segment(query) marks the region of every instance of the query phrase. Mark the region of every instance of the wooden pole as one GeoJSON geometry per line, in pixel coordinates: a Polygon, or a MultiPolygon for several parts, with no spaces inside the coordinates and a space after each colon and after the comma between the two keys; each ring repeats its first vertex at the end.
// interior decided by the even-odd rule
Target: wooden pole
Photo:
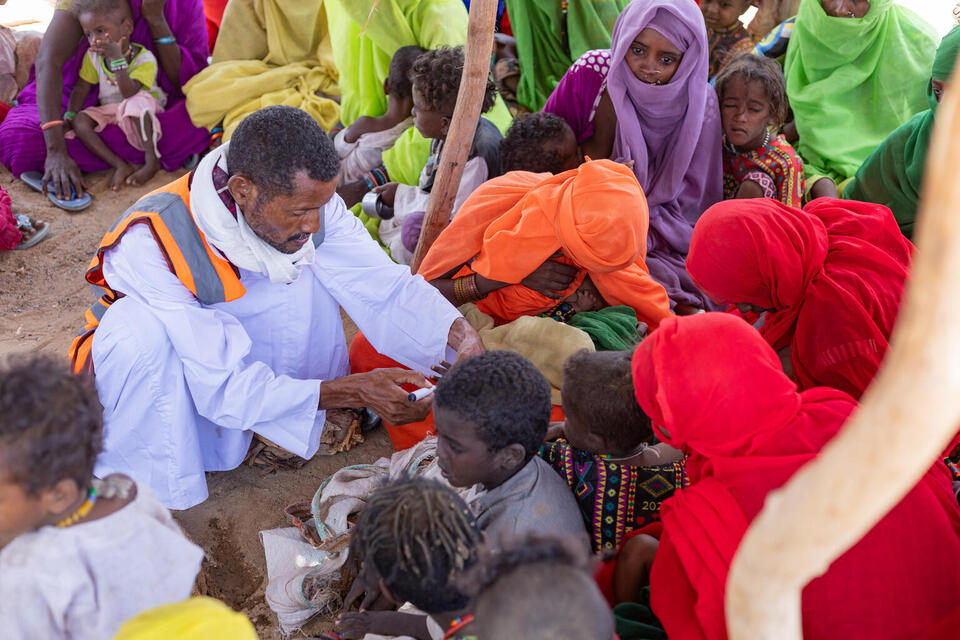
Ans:
{"type": "Polygon", "coordinates": [[[438,236],[449,223],[451,214],[462,175],[479,121],[483,99],[489,75],[491,53],[493,49],[494,35],[497,7],[497,0],[472,0],[470,7],[464,67],[461,77],[460,87],[449,131],[444,146],[441,160],[428,203],[418,243],[411,265],[412,272],[416,273],[425,255],[438,236]]]}
{"type": "Polygon", "coordinates": [[[857,412],[816,460],[801,469],[783,488],[769,495],[764,507],[747,532],[734,559],[726,588],[726,617],[730,640],[798,640],[802,637],[800,605],[802,588],[856,543],[909,492],[945,448],[960,425],[960,331],[956,326],[960,305],[955,286],[960,279],[960,183],[954,173],[960,157],[960,91],[949,91],[938,109],[933,138],[929,153],[916,237],[918,249],[891,346],[878,376],[868,389],[857,412]],[[896,458],[895,470],[889,463],[896,458]]]}

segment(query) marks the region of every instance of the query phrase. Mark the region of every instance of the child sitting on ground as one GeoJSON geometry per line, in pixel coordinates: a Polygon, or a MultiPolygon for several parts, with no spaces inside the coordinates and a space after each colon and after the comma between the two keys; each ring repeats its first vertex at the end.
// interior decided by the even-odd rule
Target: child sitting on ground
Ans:
{"type": "MultiPolygon", "coordinates": [[[[361,194],[384,182],[386,174],[381,161],[382,152],[392,147],[395,142],[413,123],[411,113],[413,108],[412,85],[409,75],[414,62],[426,50],[418,46],[411,45],[398,48],[391,61],[388,77],[384,80],[383,89],[388,98],[386,114],[379,117],[362,116],[349,126],[335,135],[334,143],[341,162],[338,191],[357,192],[361,194]],[[380,172],[376,175],[364,176],[371,172],[380,172]]],[[[356,202],[347,202],[348,207],[356,202]]]]}
{"type": "Polygon", "coordinates": [[[791,206],[801,207],[804,188],[803,162],[783,135],[772,133],[778,130],[786,117],[787,101],[784,77],[780,65],[770,58],[750,54],[740,56],[724,69],[716,79],[716,89],[719,99],[724,136],[723,155],[724,179],[724,198],[772,198],[791,206]]]}
{"type": "MultiPolygon", "coordinates": [[[[410,76],[412,82],[414,125],[425,138],[432,139],[430,159],[421,174],[418,187],[392,182],[374,188],[382,205],[392,208],[392,218],[383,220],[379,227],[379,239],[390,251],[393,258],[399,263],[409,264],[416,246],[444,143],[450,127],[457,98],[464,61],[463,47],[443,47],[423,53],[414,64],[410,76]]],[[[453,215],[472,192],[486,180],[500,175],[499,145],[502,137],[496,125],[481,116],[463,173],[453,207],[453,215]]],[[[492,108],[496,95],[496,89],[492,82],[488,80],[482,104],[482,113],[492,108]]]]}
{"type": "Polygon", "coordinates": [[[551,409],[550,384],[531,362],[516,353],[505,351],[489,351],[483,354],[458,361],[438,382],[434,396],[434,410],[438,463],[445,478],[454,487],[476,487],[476,498],[471,502],[481,527],[494,546],[501,544],[504,538],[543,531],[576,537],[586,548],[584,523],[573,497],[565,482],[536,454],[546,435],[551,409]]]}
{"type": "Polygon", "coordinates": [[[475,600],[475,618],[468,628],[479,640],[496,639],[553,640],[559,639],[596,640],[611,640],[616,637],[614,617],[591,575],[591,559],[583,550],[567,541],[553,538],[530,536],[484,559],[477,572],[481,588],[475,600]]]}
{"type": "Polygon", "coordinates": [[[709,50],[709,78],[713,78],[730,62],[741,54],[752,49],[755,42],[739,19],[751,5],[751,0],[702,0],[700,4],[707,30],[709,50]]]}
{"type": "Polygon", "coordinates": [[[681,452],[665,444],[647,445],[653,438],[651,421],[640,408],[635,398],[630,352],[620,351],[590,352],[581,350],[565,362],[561,394],[566,422],[552,426],[550,435],[564,438],[545,444],[538,453],[565,479],[578,504],[595,552],[607,553],[616,551],[624,535],[658,520],[661,503],[686,482],[681,452]]]}
{"type": "Polygon", "coordinates": [[[170,514],[149,493],[125,476],[115,475],[99,481],[92,476],[102,437],[102,407],[92,382],[74,375],[66,364],[42,355],[13,361],[0,370],[0,556],[0,633],[6,640],[61,638],[100,640],[113,637],[124,622],[147,610],[189,598],[204,552],[185,538],[170,514]]]}
{"type": "Polygon", "coordinates": [[[129,41],[134,27],[130,7],[126,0],[74,0],[70,8],[78,20],[89,43],[76,83],[71,94],[64,118],[70,128],[67,137],[76,136],[90,151],[114,168],[109,187],[117,191],[124,182],[133,185],[144,184],[154,176],[160,167],[160,156],[157,143],[162,134],[156,114],[162,112],[167,96],[157,84],[158,65],[155,56],[143,46],[129,41]],[[119,125],[131,145],[144,153],[145,164],[137,170],[111,151],[98,134],[109,124],[119,125]],[[94,85],[99,85],[99,105],[81,109],[94,85]]]}
{"type": "Polygon", "coordinates": [[[362,611],[343,613],[336,624],[345,640],[364,638],[365,634],[400,635],[426,640],[442,639],[446,628],[468,604],[469,599],[456,584],[461,574],[475,565],[482,534],[476,520],[466,503],[451,489],[438,482],[421,478],[408,478],[395,481],[375,491],[360,514],[351,539],[351,553],[361,567],[347,600],[348,605],[363,593],[362,611]],[[407,604],[398,611],[368,611],[379,599],[394,607],[407,603],[426,614],[406,613],[407,604]]]}
{"type": "Polygon", "coordinates": [[[500,155],[503,172],[524,171],[555,174],[578,167],[584,160],[573,130],[565,120],[554,114],[545,112],[519,115],[514,121],[500,145],[500,155]]]}

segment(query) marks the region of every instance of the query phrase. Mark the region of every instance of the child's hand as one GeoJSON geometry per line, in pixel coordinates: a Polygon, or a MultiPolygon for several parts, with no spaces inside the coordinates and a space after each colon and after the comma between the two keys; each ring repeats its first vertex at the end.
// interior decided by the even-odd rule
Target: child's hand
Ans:
{"type": "Polygon", "coordinates": [[[394,206],[395,198],[398,186],[396,181],[373,188],[373,192],[379,195],[382,203],[387,206],[392,207],[394,206]]]}
{"type": "Polygon", "coordinates": [[[336,623],[336,628],[341,634],[344,640],[357,640],[361,639],[366,635],[371,632],[372,622],[372,616],[367,612],[346,612],[341,614],[336,623]]]}
{"type": "Polygon", "coordinates": [[[113,41],[108,39],[109,40],[104,41],[102,45],[103,52],[102,56],[110,61],[124,58],[124,54],[119,43],[113,41]]]}
{"type": "Polygon", "coordinates": [[[546,442],[550,442],[565,437],[564,430],[565,422],[551,422],[548,427],[545,439],[546,442]]]}

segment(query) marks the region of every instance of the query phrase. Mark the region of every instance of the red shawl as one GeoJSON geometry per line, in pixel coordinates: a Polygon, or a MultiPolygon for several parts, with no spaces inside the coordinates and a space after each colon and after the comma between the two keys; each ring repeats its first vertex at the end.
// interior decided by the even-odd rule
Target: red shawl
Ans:
{"type": "MultiPolygon", "coordinates": [[[[664,502],[661,513],[664,530],[651,575],[652,608],[671,638],[726,638],[724,607],[725,582],[731,561],[750,522],[759,512],[768,493],[783,484],[834,436],[857,404],[849,395],[832,389],[816,388],[800,393],[783,372],[775,352],[750,325],[728,314],[712,313],[667,320],[638,348],[633,361],[637,399],[663,440],[688,453],[691,486],[664,502]]],[[[874,529],[804,589],[802,597],[804,638],[838,639],[913,638],[953,613],[960,603],[960,512],[944,466],[938,463],[874,529]]],[[[895,472],[894,464],[878,473],[895,472]]]]}
{"type": "Polygon", "coordinates": [[[686,266],[696,284],[719,303],[749,303],[768,310],[760,333],[777,351],[789,344],[794,376],[802,388],[825,386],[840,389],[859,399],[877,371],[887,350],[911,262],[912,244],[902,235],[890,210],[881,205],[821,198],[800,210],[770,199],[734,200],[718,203],[705,212],[695,227],[686,266]]]}

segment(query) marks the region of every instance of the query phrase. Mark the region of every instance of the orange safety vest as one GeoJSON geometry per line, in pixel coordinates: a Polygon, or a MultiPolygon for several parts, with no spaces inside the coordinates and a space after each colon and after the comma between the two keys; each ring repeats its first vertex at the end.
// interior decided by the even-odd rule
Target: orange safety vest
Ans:
{"type": "Polygon", "coordinates": [[[189,207],[189,188],[192,172],[146,195],[131,206],[104,236],[85,274],[86,280],[105,292],[85,313],[86,326],[71,343],[69,353],[75,372],[79,373],[92,365],[90,353],[94,333],[107,308],[125,295],[110,288],[103,276],[103,256],[120,242],[124,234],[135,224],[145,224],[154,237],[171,270],[200,302],[207,305],[239,299],[246,291],[240,282],[238,269],[209,246],[194,220],[189,207]]]}

